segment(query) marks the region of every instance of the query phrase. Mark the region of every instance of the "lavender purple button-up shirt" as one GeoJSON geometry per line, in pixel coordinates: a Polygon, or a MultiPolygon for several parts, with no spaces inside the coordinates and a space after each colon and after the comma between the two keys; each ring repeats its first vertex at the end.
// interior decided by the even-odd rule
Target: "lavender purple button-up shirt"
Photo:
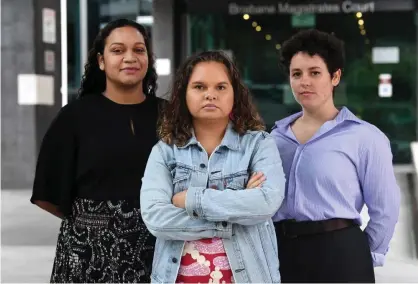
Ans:
{"type": "Polygon", "coordinates": [[[295,137],[289,125],[303,113],[297,113],[277,122],[271,133],[275,140],[280,153],[286,178],[286,195],[281,207],[273,218],[274,222],[286,219],[295,219],[299,221],[339,218],[355,219],[361,225],[360,212],[366,203],[370,219],[365,231],[367,235],[373,259],[374,266],[382,266],[398,219],[400,203],[400,191],[395,178],[392,161],[392,155],[388,138],[376,127],[358,118],[344,106],[335,119],[324,123],[314,136],[304,144],[300,144],[295,137]]]}

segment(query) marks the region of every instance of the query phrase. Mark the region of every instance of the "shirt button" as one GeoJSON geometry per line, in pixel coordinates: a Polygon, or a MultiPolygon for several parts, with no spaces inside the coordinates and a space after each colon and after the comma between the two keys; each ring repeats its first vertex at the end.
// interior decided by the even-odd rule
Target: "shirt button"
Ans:
{"type": "Polygon", "coordinates": [[[177,258],[173,257],[172,260],[173,263],[177,263],[178,259],[177,261],[177,258]]]}
{"type": "Polygon", "coordinates": [[[199,152],[202,152],[203,151],[199,146],[198,148],[199,152]]]}
{"type": "Polygon", "coordinates": [[[223,227],[227,227],[227,225],[228,225],[226,221],[223,221],[222,224],[223,227]]]}
{"type": "Polygon", "coordinates": [[[206,165],[202,163],[201,165],[200,163],[200,168],[204,169],[205,167],[206,169],[206,165]]]}

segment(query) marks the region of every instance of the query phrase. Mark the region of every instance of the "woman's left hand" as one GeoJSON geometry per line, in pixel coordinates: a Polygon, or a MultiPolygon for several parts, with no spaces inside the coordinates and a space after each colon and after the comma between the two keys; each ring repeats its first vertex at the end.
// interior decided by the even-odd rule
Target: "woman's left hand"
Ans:
{"type": "Polygon", "coordinates": [[[180,192],[179,192],[175,194],[172,198],[172,201],[173,205],[179,208],[185,208],[185,204],[187,192],[187,190],[184,191],[180,192]]]}

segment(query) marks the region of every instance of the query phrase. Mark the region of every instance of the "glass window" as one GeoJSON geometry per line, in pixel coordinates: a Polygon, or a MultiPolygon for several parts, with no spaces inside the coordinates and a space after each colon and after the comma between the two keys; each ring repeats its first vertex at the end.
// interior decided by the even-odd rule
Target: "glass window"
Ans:
{"type": "Polygon", "coordinates": [[[201,50],[220,49],[225,50],[234,55],[241,70],[246,83],[250,88],[260,111],[269,129],[273,126],[275,121],[300,110],[300,106],[294,100],[288,81],[288,77],[278,65],[278,53],[283,42],[300,29],[313,27],[324,31],[333,33],[345,42],[346,52],[346,64],[341,84],[336,90],[335,99],[337,106],[345,105],[359,117],[377,126],[389,137],[394,155],[394,162],[400,164],[411,162],[409,142],[416,140],[416,97],[417,41],[414,11],[380,12],[358,14],[354,13],[346,14],[340,13],[334,14],[270,15],[249,16],[212,13],[208,14],[189,13],[189,51],[193,53],[201,50]],[[373,61],[373,50],[377,47],[395,47],[399,52],[399,62],[379,64],[373,61]],[[390,74],[392,78],[393,93],[391,97],[379,97],[379,74],[390,74]]]}
{"type": "Polygon", "coordinates": [[[72,1],[67,1],[67,44],[68,72],[68,102],[72,101],[76,97],[78,89],[80,85],[81,77],[81,70],[80,47],[80,33],[79,0],[72,1]]]}
{"type": "Polygon", "coordinates": [[[151,29],[153,21],[152,14],[152,0],[88,0],[89,41],[89,48],[100,29],[110,21],[122,18],[128,19],[139,22],[140,24],[144,25],[151,37],[151,29]]]}

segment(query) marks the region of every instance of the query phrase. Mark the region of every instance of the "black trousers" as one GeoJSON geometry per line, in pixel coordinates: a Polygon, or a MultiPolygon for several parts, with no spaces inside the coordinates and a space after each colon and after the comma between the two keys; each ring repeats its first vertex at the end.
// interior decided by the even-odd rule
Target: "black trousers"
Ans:
{"type": "Polygon", "coordinates": [[[336,283],[375,283],[375,277],[371,254],[366,235],[360,228],[356,226],[330,232],[312,235],[299,236],[295,238],[291,238],[277,235],[281,278],[283,283],[327,283],[331,282],[336,283]]]}

